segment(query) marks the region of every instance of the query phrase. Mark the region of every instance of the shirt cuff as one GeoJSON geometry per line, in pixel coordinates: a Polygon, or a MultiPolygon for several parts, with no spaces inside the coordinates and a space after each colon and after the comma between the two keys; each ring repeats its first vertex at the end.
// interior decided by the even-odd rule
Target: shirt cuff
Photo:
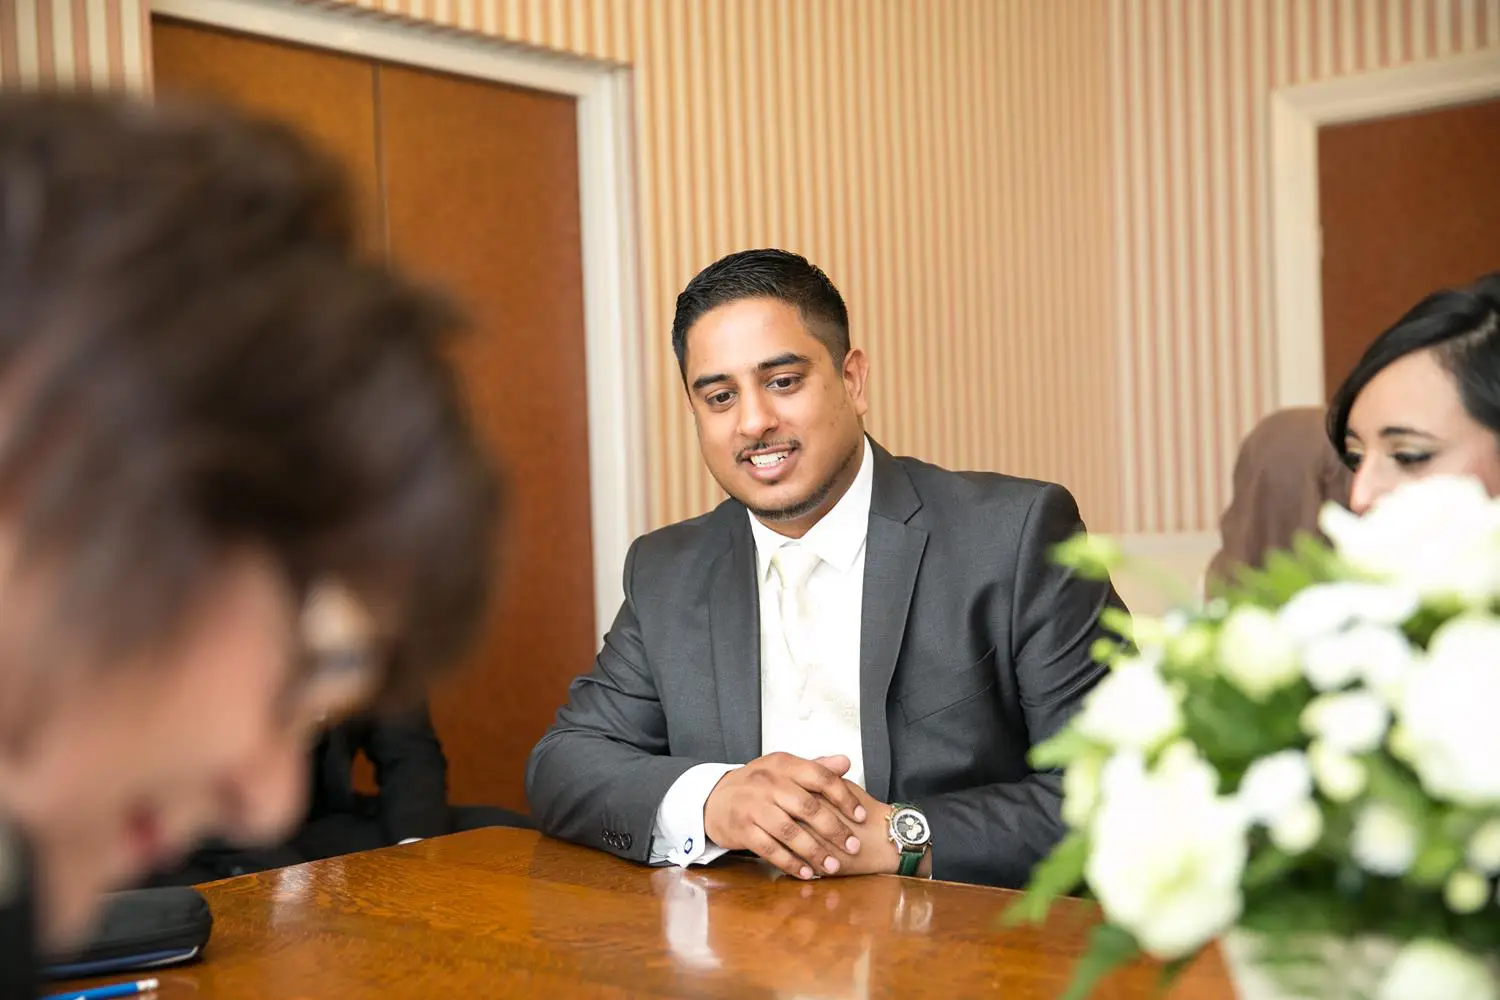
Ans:
{"type": "Polygon", "coordinates": [[[705,763],[691,767],[680,776],[667,791],[659,807],[652,833],[652,845],[648,861],[653,864],[667,863],[683,867],[693,864],[707,864],[726,853],[726,849],[710,843],[703,830],[703,814],[707,799],[720,779],[726,774],[743,765],[705,763]]]}

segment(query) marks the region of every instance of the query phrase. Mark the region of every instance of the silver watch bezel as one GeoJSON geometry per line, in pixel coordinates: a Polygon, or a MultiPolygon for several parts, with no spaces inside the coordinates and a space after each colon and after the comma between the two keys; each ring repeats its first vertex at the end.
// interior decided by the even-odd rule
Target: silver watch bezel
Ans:
{"type": "Polygon", "coordinates": [[[916,807],[902,804],[895,807],[888,818],[888,836],[895,845],[904,852],[916,853],[924,851],[931,845],[932,833],[930,823],[924,813],[916,807]],[[925,837],[917,841],[909,840],[901,835],[898,829],[898,821],[904,813],[911,813],[921,822],[925,837]]]}

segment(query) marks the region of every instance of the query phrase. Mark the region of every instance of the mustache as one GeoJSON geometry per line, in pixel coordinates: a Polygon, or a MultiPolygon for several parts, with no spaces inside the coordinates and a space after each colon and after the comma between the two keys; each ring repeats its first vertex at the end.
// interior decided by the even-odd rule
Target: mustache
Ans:
{"type": "Polygon", "coordinates": [[[800,447],[800,442],[795,439],[788,439],[780,441],[764,440],[747,446],[737,451],[736,461],[745,461],[753,453],[776,449],[795,449],[800,447]]]}

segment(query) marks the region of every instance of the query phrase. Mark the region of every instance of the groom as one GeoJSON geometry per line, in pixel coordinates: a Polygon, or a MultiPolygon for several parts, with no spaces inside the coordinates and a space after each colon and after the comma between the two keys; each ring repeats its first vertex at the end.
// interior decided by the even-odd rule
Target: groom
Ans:
{"type": "Polygon", "coordinates": [[[775,249],[726,256],[697,275],[678,298],[672,338],[707,466],[731,498],[709,514],[639,538],[626,560],[624,603],[591,672],[573,682],[568,701],[531,754],[526,782],[534,817],[543,832],[643,862],[685,865],[710,861],[727,850],[749,850],[796,877],[888,872],[1018,887],[1062,834],[1059,776],[1031,770],[1026,753],[1061,727],[1102,673],[1089,656],[1103,609],[1119,602],[1110,586],[1077,578],[1049,560],[1050,547],[1083,529],[1074,500],[1063,487],[990,473],[956,473],[887,453],[864,434],[868,360],[851,346],[845,302],[825,274],[800,256],[775,249]]]}

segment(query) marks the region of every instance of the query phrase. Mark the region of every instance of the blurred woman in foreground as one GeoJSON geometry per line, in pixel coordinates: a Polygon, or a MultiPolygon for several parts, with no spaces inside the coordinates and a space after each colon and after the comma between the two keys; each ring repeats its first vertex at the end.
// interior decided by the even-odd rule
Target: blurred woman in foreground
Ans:
{"type": "Polygon", "coordinates": [[[206,836],[263,842],[283,836],[301,809],[309,746],[317,726],[378,700],[400,701],[464,649],[486,607],[496,497],[443,349],[454,318],[444,305],[356,253],[340,175],[284,129],[222,112],[73,97],[0,97],[0,995],[23,995],[35,953],[64,946],[84,932],[101,894],[175,858],[206,836]]]}

